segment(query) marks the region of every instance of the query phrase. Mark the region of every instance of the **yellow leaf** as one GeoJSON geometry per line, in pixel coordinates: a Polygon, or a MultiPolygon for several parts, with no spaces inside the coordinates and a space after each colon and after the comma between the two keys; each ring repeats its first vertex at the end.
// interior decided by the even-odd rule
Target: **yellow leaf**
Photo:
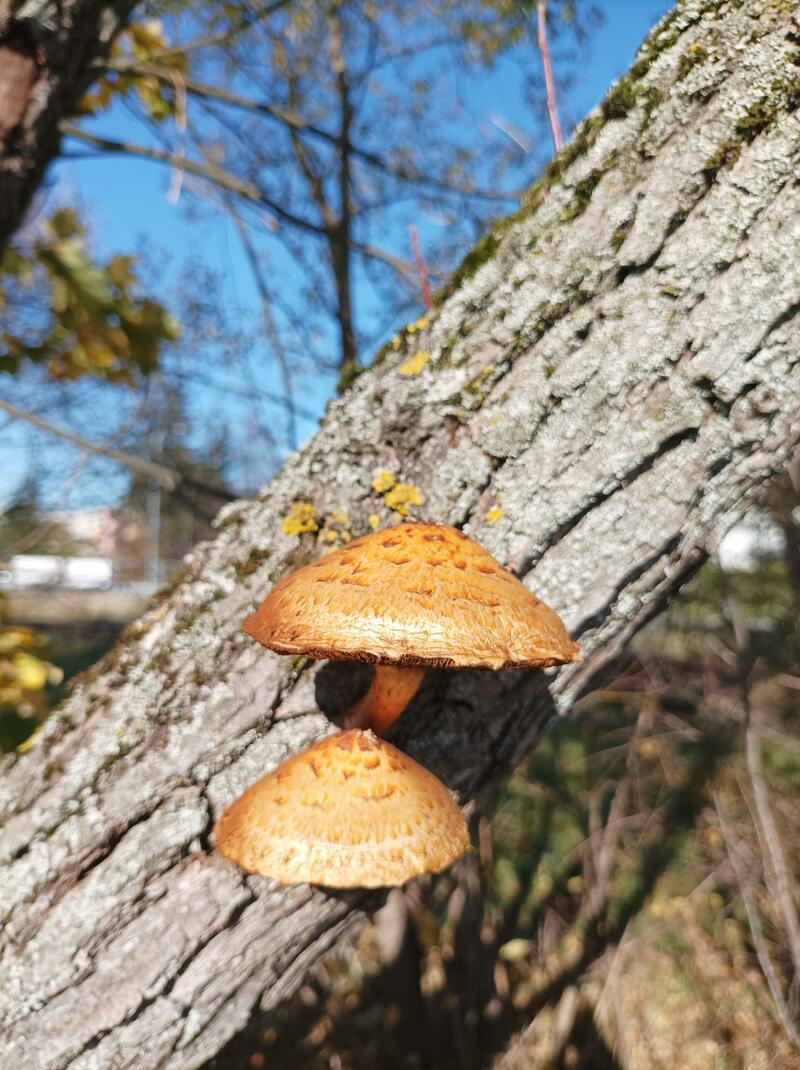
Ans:
{"type": "Polygon", "coordinates": [[[20,626],[11,626],[0,629],[0,653],[9,653],[16,648],[33,646],[36,640],[36,636],[32,629],[20,626]]]}
{"type": "Polygon", "coordinates": [[[527,956],[530,952],[533,946],[531,941],[521,938],[514,938],[502,945],[498,950],[498,956],[503,960],[509,962],[514,962],[519,961],[527,956]]]}
{"type": "Polygon", "coordinates": [[[48,681],[48,668],[47,664],[31,654],[25,653],[17,653],[12,660],[20,687],[25,690],[34,691],[42,689],[48,681]]]}

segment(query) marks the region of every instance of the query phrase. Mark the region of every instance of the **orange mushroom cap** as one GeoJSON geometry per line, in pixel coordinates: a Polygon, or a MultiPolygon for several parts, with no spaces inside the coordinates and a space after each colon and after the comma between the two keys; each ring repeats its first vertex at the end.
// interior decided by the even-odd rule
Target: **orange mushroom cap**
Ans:
{"type": "Polygon", "coordinates": [[[256,783],[228,808],[214,829],[220,851],[247,870],[275,878],[285,883],[311,883],[343,888],[399,885],[419,874],[437,872],[451,863],[470,845],[465,821],[442,782],[407,756],[369,731],[355,729],[325,738],[291,758],[256,783]]]}
{"type": "Polygon", "coordinates": [[[470,668],[545,667],[579,660],[579,651],[558,615],[532,593],[482,547],[455,528],[431,523],[414,522],[364,536],[291,573],[276,585],[256,612],[245,619],[244,630],[264,645],[281,653],[303,653],[315,658],[470,668]]]}

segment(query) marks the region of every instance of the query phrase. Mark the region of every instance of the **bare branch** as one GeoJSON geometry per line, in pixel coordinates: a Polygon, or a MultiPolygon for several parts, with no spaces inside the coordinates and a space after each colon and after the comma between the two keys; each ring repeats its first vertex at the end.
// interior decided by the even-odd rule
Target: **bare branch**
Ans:
{"type": "Polygon", "coordinates": [[[800,1052],[800,1036],[791,1018],[778,978],[771,960],[764,935],[759,912],[752,887],[746,875],[738,849],[734,842],[735,836],[727,807],[720,794],[716,793],[714,797],[715,805],[728,856],[735,873],[742,896],[758,960],[767,983],[781,1024],[788,1039],[795,1048],[800,1052]]]}
{"type": "Polygon", "coordinates": [[[321,236],[325,236],[325,228],[287,210],[269,198],[255,185],[239,178],[212,163],[201,163],[185,158],[181,155],[130,142],[123,142],[91,134],[84,130],[69,123],[62,123],[61,130],[65,135],[96,146],[108,153],[122,153],[136,156],[180,168],[186,172],[203,178],[247,200],[267,208],[282,220],[304,231],[321,236]]]}
{"type": "Polygon", "coordinates": [[[141,459],[122,451],[109,449],[75,434],[56,427],[35,414],[19,408],[0,398],[0,408],[17,420],[27,422],[38,429],[60,438],[88,451],[114,460],[132,470],[156,480],[170,490],[174,489],[180,481],[180,475],[177,471],[155,463],[141,459]]]}
{"type": "MultiPolygon", "coordinates": [[[[281,123],[291,131],[311,135],[332,145],[339,145],[339,136],[306,119],[297,110],[262,101],[255,101],[227,90],[191,79],[184,79],[185,91],[194,96],[220,102],[235,108],[266,116],[281,123]]],[[[519,190],[505,192],[467,186],[436,178],[414,168],[396,164],[361,146],[351,143],[352,154],[371,166],[397,179],[454,194],[502,203],[517,202],[522,194],[519,190]]],[[[153,77],[173,87],[173,79],[169,71],[157,65],[130,59],[110,59],[101,64],[102,69],[153,77]]]]}
{"type": "Polygon", "coordinates": [[[548,43],[546,24],[546,3],[542,0],[537,3],[537,42],[541,53],[544,72],[548,116],[556,152],[560,152],[563,146],[563,137],[558,114],[555,84],[552,67],[551,56],[548,43]]]}
{"type": "Polygon", "coordinates": [[[264,326],[271,345],[277,359],[282,378],[284,394],[283,401],[287,411],[287,433],[290,449],[295,450],[298,444],[296,413],[289,361],[272,313],[270,295],[259,258],[247,228],[239,213],[230,204],[230,210],[249,264],[259,295],[264,326]]]}
{"type": "Polygon", "coordinates": [[[236,496],[219,487],[195,479],[176,470],[157,463],[145,460],[123,451],[108,448],[68,431],[56,427],[33,413],[19,408],[0,398],[0,408],[13,418],[30,424],[40,430],[69,442],[82,449],[115,461],[133,471],[159,482],[168,490],[174,490],[181,484],[191,486],[196,489],[215,494],[222,500],[235,500],[236,496]]]}
{"type": "Polygon", "coordinates": [[[800,926],[791,887],[791,879],[773,815],[761,760],[761,747],[758,729],[753,723],[749,715],[746,735],[746,748],[747,766],[755,803],[757,816],[763,840],[766,844],[775,878],[777,904],[782,914],[796,979],[800,979],[800,926]]]}
{"type": "MultiPolygon", "coordinates": [[[[264,207],[286,222],[306,232],[322,237],[327,236],[327,228],[288,211],[268,197],[255,185],[240,179],[213,164],[203,164],[166,151],[133,143],[123,142],[91,134],[69,123],[62,123],[61,130],[65,135],[93,145],[107,153],[119,153],[136,156],[173,167],[180,167],[183,171],[200,177],[252,203],[264,207]]],[[[386,251],[365,243],[353,240],[352,248],[363,256],[382,262],[404,277],[413,276],[414,268],[412,264],[386,251]]]]}

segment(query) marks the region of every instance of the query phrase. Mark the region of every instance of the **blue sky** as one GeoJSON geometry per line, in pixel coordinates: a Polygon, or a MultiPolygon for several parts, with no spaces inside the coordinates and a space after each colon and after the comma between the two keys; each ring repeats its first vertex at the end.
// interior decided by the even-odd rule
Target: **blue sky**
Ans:
{"type": "MultiPolygon", "coordinates": [[[[191,211],[191,199],[183,196],[177,205],[168,200],[169,173],[163,166],[129,157],[112,156],[59,161],[52,169],[50,204],[66,197],[83,205],[92,224],[92,247],[101,258],[143,247],[154,252],[145,280],[152,293],[164,292],[185,264],[207,264],[220,274],[227,304],[255,316],[258,303],[251,277],[231,224],[209,210],[191,211]]],[[[658,18],[672,6],[664,0],[606,0],[603,23],[594,30],[570,89],[559,101],[563,125],[568,131],[600,100],[611,83],[628,68],[636,49],[658,18]]],[[[0,502],[9,499],[17,488],[33,452],[44,450],[53,474],[44,482],[47,505],[65,507],[113,503],[125,489],[126,476],[110,464],[91,462],[92,479],[78,477],[65,493],[64,472],[73,471],[79,456],[72,448],[42,441],[41,433],[8,425],[0,427],[0,502]]],[[[509,124],[525,128],[528,105],[522,95],[518,68],[506,63],[490,76],[461,79],[454,75],[454,88],[466,105],[465,125],[490,123],[498,114],[509,124]]],[[[218,394],[197,387],[192,396],[193,417],[203,422],[220,417],[220,405],[224,406],[224,418],[235,422],[244,418],[241,399],[229,394],[221,403],[218,394]]],[[[123,107],[117,106],[95,122],[95,130],[118,139],[142,140],[141,128],[123,107]]],[[[321,414],[334,389],[334,376],[319,375],[303,381],[302,402],[313,413],[321,414]]],[[[373,333],[382,325],[372,292],[355,276],[355,298],[364,328],[373,333]]],[[[387,233],[383,244],[408,258],[407,234],[387,233]]],[[[540,143],[531,147],[532,157],[541,164],[550,156],[551,145],[540,143]]],[[[301,441],[315,430],[314,420],[301,418],[298,429],[301,441]]],[[[422,245],[435,230],[435,221],[419,220],[422,245]]],[[[277,377],[260,379],[264,389],[279,390],[277,377]]],[[[538,53],[531,53],[530,64],[540,64],[538,53]]],[[[267,417],[281,423],[279,411],[267,417]]]]}

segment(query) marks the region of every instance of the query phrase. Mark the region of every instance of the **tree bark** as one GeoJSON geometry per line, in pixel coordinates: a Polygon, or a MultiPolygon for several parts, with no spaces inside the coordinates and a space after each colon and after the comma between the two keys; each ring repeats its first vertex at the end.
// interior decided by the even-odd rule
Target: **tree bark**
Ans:
{"type": "Polygon", "coordinates": [[[387,525],[394,517],[371,483],[383,468],[422,491],[418,515],[463,527],[561,612],[583,648],[584,662],[556,673],[433,672],[393,737],[445,780],[463,804],[498,782],[534,743],[554,715],[566,712],[641,625],[661,609],[769,478],[786,464],[800,441],[800,214],[797,31],[784,3],[688,1],[662,22],[645,44],[633,69],[583,125],[514,219],[503,223],[462,266],[455,289],[421,329],[410,330],[330,408],[320,432],[254,501],[225,507],[216,540],[190,554],[184,575],[47,723],[29,753],[6,760],[0,785],[3,945],[0,978],[0,1063],[22,1069],[198,1067],[244,1024],[255,1006],[273,1007],[290,993],[313,960],[353,931],[381,896],[284,886],[243,874],[212,850],[211,823],[235,796],[277,762],[327,731],[333,670],[264,651],[240,632],[241,621],[282,573],[322,552],[316,535],[287,536],[281,523],[296,502],[313,503],[321,527],[362,534],[372,513],[387,525]]]}
{"type": "Polygon", "coordinates": [[[26,0],[9,0],[0,7],[0,253],[22,221],[50,161],[58,154],[60,146],[59,122],[73,112],[97,71],[91,67],[95,60],[106,57],[114,39],[135,5],[135,0],[26,0]]]}

